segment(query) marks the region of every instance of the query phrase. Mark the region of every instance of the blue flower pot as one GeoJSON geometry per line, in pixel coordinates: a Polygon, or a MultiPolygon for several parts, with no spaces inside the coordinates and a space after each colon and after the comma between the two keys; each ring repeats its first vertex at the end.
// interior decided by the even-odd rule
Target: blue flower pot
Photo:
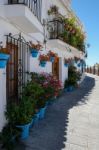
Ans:
{"type": "Polygon", "coordinates": [[[50,106],[56,101],[53,99],[51,99],[47,101],[46,106],[50,106]]]}
{"type": "Polygon", "coordinates": [[[64,64],[65,67],[68,67],[68,64],[64,64]]]}
{"type": "Polygon", "coordinates": [[[38,122],[40,117],[40,116],[39,112],[37,112],[34,117],[34,123],[33,121],[34,124],[38,122]]]}
{"type": "Polygon", "coordinates": [[[7,64],[7,60],[0,60],[0,67],[1,69],[5,68],[7,64]]]}
{"type": "Polygon", "coordinates": [[[10,56],[10,55],[4,53],[0,53],[0,60],[8,60],[10,56]]]}
{"type": "Polygon", "coordinates": [[[40,65],[41,67],[45,67],[46,65],[46,61],[40,61],[40,65]]]}
{"type": "Polygon", "coordinates": [[[32,49],[31,47],[30,51],[31,49],[31,53],[32,57],[35,57],[36,58],[38,54],[38,51],[36,49],[32,49]]]}
{"type": "Polygon", "coordinates": [[[15,127],[22,129],[21,135],[20,138],[21,140],[26,139],[29,137],[29,132],[30,124],[32,123],[29,123],[25,125],[18,125],[15,127]]]}
{"type": "Polygon", "coordinates": [[[6,67],[7,63],[8,58],[9,60],[10,55],[2,53],[0,53],[0,67],[1,69],[6,67]]]}
{"type": "Polygon", "coordinates": [[[30,124],[30,128],[32,128],[34,124],[34,118],[35,120],[34,115],[30,124]]]}
{"type": "Polygon", "coordinates": [[[67,92],[67,88],[64,88],[64,92],[67,92]]]}
{"type": "Polygon", "coordinates": [[[50,61],[53,63],[55,59],[55,57],[50,57],[50,61]]]}
{"type": "Polygon", "coordinates": [[[74,86],[68,86],[67,89],[68,92],[70,92],[74,91],[74,86]]]}
{"type": "Polygon", "coordinates": [[[45,117],[46,107],[45,105],[45,107],[40,109],[39,114],[39,118],[42,119],[45,117]]]}
{"type": "Polygon", "coordinates": [[[80,63],[76,66],[80,67],[81,66],[80,63]]]}

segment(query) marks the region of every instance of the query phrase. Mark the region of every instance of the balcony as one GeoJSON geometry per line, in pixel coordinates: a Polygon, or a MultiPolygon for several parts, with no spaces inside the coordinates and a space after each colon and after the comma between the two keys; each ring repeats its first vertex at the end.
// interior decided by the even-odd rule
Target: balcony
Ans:
{"type": "Polygon", "coordinates": [[[37,17],[40,22],[41,20],[41,10],[42,6],[41,8],[42,2],[41,1],[43,0],[8,0],[8,4],[11,5],[19,4],[27,6],[33,14],[37,17]]]}
{"type": "Polygon", "coordinates": [[[78,48],[74,46],[70,39],[72,39],[71,36],[73,36],[66,33],[65,27],[64,27],[65,25],[63,21],[62,20],[58,20],[56,19],[52,21],[49,21],[48,25],[49,33],[49,39],[48,44],[53,48],[57,48],[61,50],[61,49],[66,51],[66,49],[68,53],[69,52],[75,56],[80,57],[81,55],[81,58],[83,54],[84,56],[84,51],[79,50],[78,48]],[[66,36],[64,39],[64,35],[67,34],[67,38],[66,36]]]}
{"type": "Polygon", "coordinates": [[[41,22],[41,18],[42,4],[42,0],[8,0],[8,4],[6,5],[0,6],[0,10],[1,8],[3,12],[4,10],[4,14],[7,19],[12,23],[19,27],[20,28],[24,31],[28,33],[30,33],[43,32],[43,28],[41,22]]]}
{"type": "Polygon", "coordinates": [[[49,38],[52,39],[61,39],[62,41],[62,34],[64,30],[64,26],[63,22],[58,20],[53,20],[55,21],[49,21],[48,25],[49,27],[49,38]]]}

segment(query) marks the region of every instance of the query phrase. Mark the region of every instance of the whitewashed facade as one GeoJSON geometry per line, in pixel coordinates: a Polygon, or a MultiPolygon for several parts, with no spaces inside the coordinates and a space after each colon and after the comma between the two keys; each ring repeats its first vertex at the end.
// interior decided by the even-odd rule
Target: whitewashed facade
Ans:
{"type": "MultiPolygon", "coordinates": [[[[84,53],[81,52],[60,40],[58,39],[54,39],[50,40],[48,34],[47,28],[46,26],[47,22],[49,19],[48,13],[47,13],[51,5],[55,5],[58,6],[60,14],[67,17],[71,13],[71,9],[70,0],[37,0],[39,7],[38,9],[34,10],[31,7],[31,4],[29,4],[29,0],[26,2],[28,2],[28,6],[23,4],[24,0],[5,0],[0,0],[0,42],[2,42],[3,47],[6,48],[6,39],[7,41],[6,35],[9,35],[10,32],[12,34],[10,35],[16,39],[18,39],[20,33],[22,34],[21,35],[25,40],[27,42],[31,41],[35,43],[38,41],[43,45],[43,49],[42,50],[39,54],[45,54],[50,50],[51,50],[57,53],[59,57],[59,78],[64,84],[65,79],[68,78],[68,70],[69,69],[64,66],[64,58],[71,58],[75,56],[84,59],[84,53]],[[44,44],[44,40],[46,36],[46,45],[44,44]],[[10,2],[9,3],[13,2],[14,4],[9,4],[8,6],[8,1],[10,2]],[[16,4],[17,2],[22,3],[20,4],[16,4]],[[44,23],[45,21],[45,25],[44,27],[44,23]],[[71,51],[68,50],[71,49],[71,51]]],[[[0,131],[5,123],[4,111],[6,106],[6,89],[8,85],[6,84],[7,76],[6,69],[0,69],[0,131]]],[[[33,58],[30,53],[29,55],[29,60],[28,71],[31,72],[43,72],[52,73],[52,64],[51,62],[47,62],[46,68],[42,68],[39,64],[38,56],[37,58],[33,58]]],[[[78,19],[78,23],[82,28],[82,25],[78,19]]],[[[33,8],[35,6],[33,5],[32,5],[33,8]]],[[[78,68],[79,70],[82,68],[78,68]]]]}

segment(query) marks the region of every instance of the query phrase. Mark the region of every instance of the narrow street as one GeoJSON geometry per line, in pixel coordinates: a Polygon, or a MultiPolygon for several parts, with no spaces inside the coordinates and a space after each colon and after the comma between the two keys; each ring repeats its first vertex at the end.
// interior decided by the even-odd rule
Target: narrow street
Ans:
{"type": "Polygon", "coordinates": [[[40,121],[39,124],[35,125],[31,131],[30,136],[24,143],[18,150],[20,149],[31,150],[99,150],[99,77],[92,75],[88,75],[88,73],[84,81],[79,88],[72,92],[65,93],[51,106],[47,109],[47,113],[46,114],[45,119],[40,121]]]}

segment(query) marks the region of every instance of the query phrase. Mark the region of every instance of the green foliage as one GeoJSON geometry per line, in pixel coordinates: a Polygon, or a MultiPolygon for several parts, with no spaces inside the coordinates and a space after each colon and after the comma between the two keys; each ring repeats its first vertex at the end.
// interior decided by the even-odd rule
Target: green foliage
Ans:
{"type": "Polygon", "coordinates": [[[85,43],[84,39],[85,41],[85,36],[83,32],[81,30],[77,25],[76,23],[76,19],[74,18],[66,18],[63,20],[64,24],[64,30],[62,34],[63,40],[67,43],[73,46],[79,50],[82,51],[86,52],[85,51],[85,43]]]}
{"type": "MultiPolygon", "coordinates": [[[[38,80],[35,80],[35,82],[32,81],[34,80],[30,81],[24,89],[23,95],[24,93],[25,97],[31,98],[32,105],[33,107],[34,105],[34,109],[38,108],[36,109],[44,107],[46,102],[45,97],[44,98],[45,93],[44,88],[38,83],[37,82],[38,80]]],[[[34,78],[36,79],[36,77],[34,78]]]]}
{"type": "MultiPolygon", "coordinates": [[[[43,88],[44,92],[41,97],[44,101],[45,99],[45,102],[51,99],[56,96],[58,96],[59,92],[60,94],[61,88],[61,82],[55,78],[56,77],[50,74],[45,73],[39,74],[35,73],[31,73],[31,78],[33,83],[37,83],[43,88]]],[[[40,101],[41,103],[41,100],[40,101]]]]}
{"type": "Polygon", "coordinates": [[[7,124],[3,129],[1,134],[0,132],[0,140],[2,144],[2,148],[4,148],[8,150],[13,150],[15,145],[15,142],[20,135],[21,130],[17,128],[14,126],[11,125],[13,124],[7,124]]]}
{"type": "Polygon", "coordinates": [[[58,9],[59,9],[56,5],[52,5],[48,11],[48,15],[54,14],[58,14],[58,9]]]}
{"type": "Polygon", "coordinates": [[[27,96],[25,97],[30,97],[34,100],[35,99],[36,100],[40,98],[38,97],[41,97],[44,93],[44,91],[40,84],[36,83],[37,82],[30,81],[30,83],[29,81],[24,89],[23,95],[27,96]]]}
{"type": "Polygon", "coordinates": [[[14,104],[16,103],[11,104],[10,103],[7,107],[6,113],[5,111],[6,118],[9,122],[10,123],[14,125],[23,125],[31,122],[31,121],[33,114],[33,107],[31,101],[32,100],[26,97],[24,97],[20,102],[19,104],[14,104]]]}
{"type": "Polygon", "coordinates": [[[70,66],[68,72],[68,80],[65,81],[64,88],[68,87],[69,86],[76,86],[77,85],[77,81],[79,81],[81,76],[80,71],[79,73],[76,69],[76,67],[72,66],[70,66]]]}

